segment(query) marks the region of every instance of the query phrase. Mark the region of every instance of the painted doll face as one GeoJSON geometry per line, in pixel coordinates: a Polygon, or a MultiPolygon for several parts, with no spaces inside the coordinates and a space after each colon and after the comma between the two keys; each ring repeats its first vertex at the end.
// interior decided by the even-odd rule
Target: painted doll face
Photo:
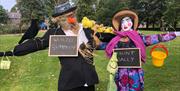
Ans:
{"type": "Polygon", "coordinates": [[[121,31],[131,31],[132,29],[133,23],[131,18],[129,17],[124,17],[121,21],[121,31]]]}

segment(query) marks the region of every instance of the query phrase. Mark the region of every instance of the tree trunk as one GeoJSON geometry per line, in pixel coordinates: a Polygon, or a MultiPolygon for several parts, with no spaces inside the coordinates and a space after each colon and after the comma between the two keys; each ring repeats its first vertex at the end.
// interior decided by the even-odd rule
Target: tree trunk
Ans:
{"type": "Polygon", "coordinates": [[[155,27],[155,21],[153,19],[153,30],[155,27]]]}
{"type": "Polygon", "coordinates": [[[19,25],[20,34],[21,33],[23,33],[22,28],[23,22],[21,21],[19,25]]]}
{"type": "Polygon", "coordinates": [[[146,23],[146,28],[149,28],[149,18],[147,18],[146,23]]]}
{"type": "Polygon", "coordinates": [[[165,28],[164,24],[164,20],[162,19],[160,19],[160,31],[165,31],[164,26],[165,28]]]}
{"type": "Polygon", "coordinates": [[[177,21],[174,21],[174,29],[176,29],[177,25],[177,21]]]}

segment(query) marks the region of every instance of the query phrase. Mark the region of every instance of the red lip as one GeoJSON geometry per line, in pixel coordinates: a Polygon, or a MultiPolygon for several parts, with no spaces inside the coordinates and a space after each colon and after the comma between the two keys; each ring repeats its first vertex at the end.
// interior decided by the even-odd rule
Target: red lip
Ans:
{"type": "Polygon", "coordinates": [[[129,27],[124,27],[124,29],[127,29],[129,27]]]}

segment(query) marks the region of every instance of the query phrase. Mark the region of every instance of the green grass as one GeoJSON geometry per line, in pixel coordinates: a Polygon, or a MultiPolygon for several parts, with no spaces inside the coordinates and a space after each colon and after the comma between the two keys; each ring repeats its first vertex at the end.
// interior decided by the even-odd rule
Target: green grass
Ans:
{"type": "MultiPolygon", "coordinates": [[[[59,71],[60,66],[58,58],[54,57],[48,57],[47,50],[42,50],[44,51],[40,51],[23,56],[19,57],[10,57],[8,58],[12,61],[11,68],[8,70],[1,70],[0,68],[0,91],[57,91],[57,85],[59,73],[60,69],[59,71]]],[[[168,46],[169,54],[169,55],[167,59],[165,59],[165,64],[163,67],[159,68],[152,66],[151,61],[150,50],[152,46],[148,47],[147,50],[147,62],[143,66],[145,73],[145,91],[180,91],[180,41],[180,37],[179,37],[174,40],[169,42],[163,43],[167,48],[168,46]]],[[[100,82],[96,87],[97,91],[106,91],[106,89],[108,81],[108,73],[106,70],[106,66],[108,62],[107,58],[105,56],[103,51],[96,51],[95,63],[97,72],[99,76],[100,82]]],[[[12,50],[13,48],[21,38],[21,35],[0,35],[0,51],[3,51],[12,50]]],[[[143,33],[148,34],[153,34],[162,33],[160,32],[152,32],[154,31],[149,32],[143,31],[143,33]]],[[[38,35],[40,36],[43,34],[41,33],[38,35]]]]}

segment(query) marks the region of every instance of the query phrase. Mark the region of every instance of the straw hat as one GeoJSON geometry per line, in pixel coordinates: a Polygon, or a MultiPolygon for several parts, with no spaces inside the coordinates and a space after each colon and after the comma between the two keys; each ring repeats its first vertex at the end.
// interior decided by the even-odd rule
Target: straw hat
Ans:
{"type": "Polygon", "coordinates": [[[123,10],[121,11],[120,11],[113,16],[112,20],[112,24],[115,30],[119,30],[120,25],[121,27],[120,20],[124,17],[131,17],[134,21],[134,28],[132,29],[136,30],[138,26],[138,17],[136,13],[132,11],[128,10],[123,10]]]}

